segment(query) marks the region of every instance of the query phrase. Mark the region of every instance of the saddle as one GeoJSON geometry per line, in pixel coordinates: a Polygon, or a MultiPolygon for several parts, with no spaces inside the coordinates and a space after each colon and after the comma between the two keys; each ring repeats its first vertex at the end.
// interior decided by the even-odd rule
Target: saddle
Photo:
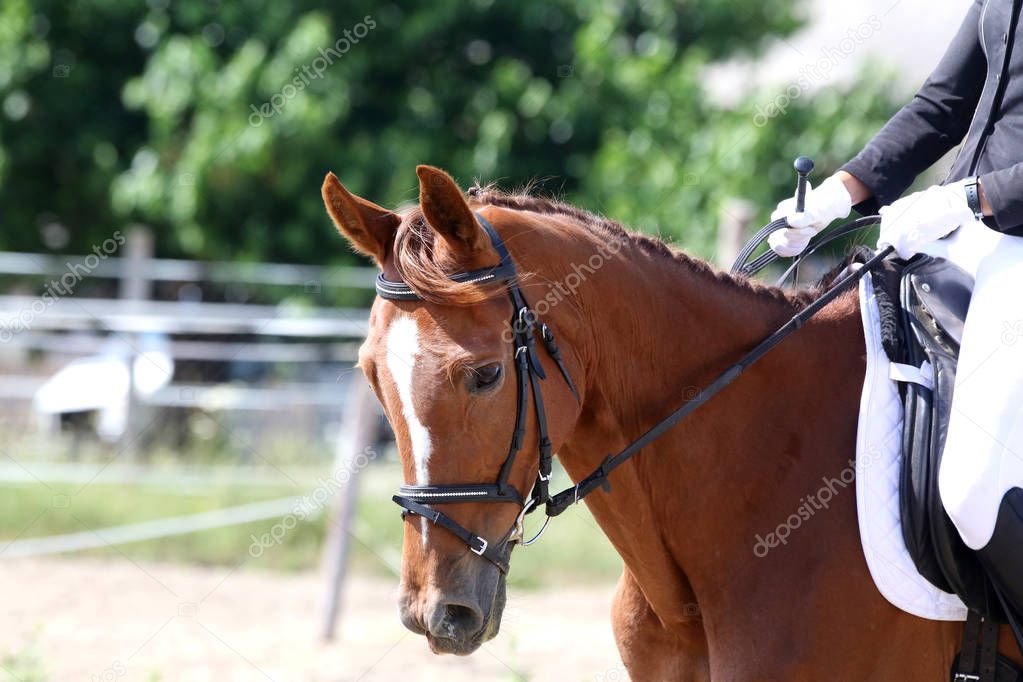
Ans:
{"type": "MultiPolygon", "coordinates": [[[[969,610],[964,647],[953,671],[958,679],[1023,680],[1023,675],[1004,659],[996,656],[997,625],[1023,614],[1023,602],[1013,596],[1023,594],[1023,575],[1012,577],[1013,584],[1007,586],[1005,574],[986,557],[966,546],[944,509],[939,493],[938,476],[950,414],[959,350],[974,283],[970,275],[947,260],[920,254],[907,261],[889,259],[871,273],[881,319],[881,342],[891,362],[891,375],[898,383],[903,406],[902,462],[899,489],[902,535],[907,549],[919,573],[938,589],[958,595],[969,610]]],[[[1023,522],[1016,535],[1023,538],[1023,522]]]]}

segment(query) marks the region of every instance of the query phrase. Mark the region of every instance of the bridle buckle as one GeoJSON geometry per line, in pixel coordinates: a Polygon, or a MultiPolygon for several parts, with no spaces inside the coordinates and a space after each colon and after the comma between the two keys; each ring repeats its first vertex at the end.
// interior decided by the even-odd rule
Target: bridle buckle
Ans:
{"type": "Polygon", "coordinates": [[[477,550],[475,547],[469,546],[470,551],[479,556],[482,556],[486,551],[488,547],[488,543],[487,539],[479,536],[476,536],[478,540],[482,543],[480,548],[477,550]]]}
{"type": "Polygon", "coordinates": [[[531,331],[536,326],[536,319],[535,315],[528,306],[524,306],[519,309],[517,317],[518,316],[519,332],[524,334],[531,331]]]}

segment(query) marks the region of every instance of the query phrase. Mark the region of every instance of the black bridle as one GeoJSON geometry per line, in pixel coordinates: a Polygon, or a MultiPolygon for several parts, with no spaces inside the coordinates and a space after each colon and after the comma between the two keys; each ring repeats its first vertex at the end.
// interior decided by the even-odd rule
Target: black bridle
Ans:
{"type": "MultiPolygon", "coordinates": [[[[505,282],[514,310],[511,321],[518,395],[515,425],[508,454],[494,484],[403,485],[391,499],[403,508],[402,516],[414,514],[425,518],[456,536],[474,553],[490,561],[503,573],[507,573],[511,549],[517,541],[529,545],[537,539],[551,518],[560,514],[598,488],[609,491],[608,477],[612,471],[627,461],[735,380],[747,369],[892,253],[892,246],[876,253],[858,269],[844,275],[828,290],[723,372],[693,397],[618,453],[606,456],[598,468],[573,486],[554,495],[549,490],[553,455],[540,383],[546,376],[537,354],[536,331],[574,396],[579,400],[579,394],[563,362],[552,332],[547,324],[540,323],[521,291],[515,266],[505,245],[488,221],[477,213],[477,220],[489,237],[501,260],[496,266],[451,275],[450,280],[466,283],[505,282]],[[500,502],[520,504],[521,511],[514,525],[499,541],[491,543],[486,538],[467,529],[430,504],[500,502]],[[533,397],[539,440],[539,461],[537,477],[529,497],[525,497],[507,481],[525,436],[529,392],[533,397]],[[524,538],[522,526],[524,516],[545,505],[546,520],[538,535],[530,540],[524,538]]],[[[746,263],[754,249],[773,231],[787,226],[783,219],[765,227],[750,242],[732,271],[751,275],[777,258],[772,252],[746,263]]],[[[399,301],[422,300],[406,283],[387,280],[381,273],[376,280],[376,291],[381,298],[399,301]]],[[[880,217],[870,216],[838,229],[838,236],[878,223],[880,217]]],[[[808,253],[832,239],[830,235],[813,246],[808,253]]]]}
{"type": "MultiPolygon", "coordinates": [[[[477,213],[476,218],[487,234],[500,259],[497,266],[451,275],[452,281],[468,283],[502,282],[506,284],[514,312],[511,321],[512,339],[517,386],[517,404],[515,424],[508,452],[494,484],[403,485],[392,499],[403,508],[403,516],[410,513],[424,517],[462,540],[472,552],[490,561],[503,573],[507,573],[509,555],[514,542],[519,541],[529,544],[536,539],[526,541],[522,535],[522,521],[525,514],[550,500],[549,486],[553,455],[540,381],[547,377],[537,353],[536,332],[576,399],[579,395],[560,354],[552,330],[544,323],[540,323],[521,291],[515,266],[505,245],[488,221],[477,213]],[[483,536],[470,531],[442,512],[427,505],[466,502],[501,502],[518,504],[523,509],[513,526],[499,542],[490,542],[483,536]],[[529,498],[525,498],[508,480],[515,461],[525,439],[528,401],[531,392],[537,424],[539,458],[538,473],[529,498]]],[[[385,299],[401,301],[421,300],[405,283],[386,280],[381,273],[375,282],[378,295],[385,299]]]]}

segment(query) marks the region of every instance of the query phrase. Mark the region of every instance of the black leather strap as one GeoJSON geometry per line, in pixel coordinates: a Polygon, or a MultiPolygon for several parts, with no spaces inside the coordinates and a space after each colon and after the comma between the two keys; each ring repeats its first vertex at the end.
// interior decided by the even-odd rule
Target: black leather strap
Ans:
{"type": "Polygon", "coordinates": [[[996,682],[998,655],[999,624],[989,619],[984,619],[981,629],[980,644],[980,664],[979,673],[981,682],[996,682]]]}
{"type": "Polygon", "coordinates": [[[956,669],[957,677],[975,674],[977,666],[977,654],[982,621],[980,614],[969,610],[963,633],[963,640],[956,669]]]}
{"type": "Polygon", "coordinates": [[[471,532],[440,511],[395,494],[391,499],[408,512],[425,518],[459,538],[474,553],[488,560],[496,566],[502,573],[507,574],[509,553],[506,542],[502,541],[493,545],[485,538],[471,532]]]}
{"type": "MultiPolygon", "coordinates": [[[[503,242],[488,221],[480,215],[476,214],[477,219],[488,235],[499,258],[499,263],[495,266],[453,274],[449,276],[452,281],[462,283],[483,283],[493,281],[510,281],[515,279],[517,274],[514,264],[503,242]]],[[[381,298],[392,300],[404,300],[409,301],[420,300],[420,296],[404,282],[396,282],[385,279],[382,273],[376,277],[376,291],[381,298]]]]}
{"type": "Polygon", "coordinates": [[[967,203],[977,220],[983,220],[983,212],[980,199],[979,188],[979,180],[976,176],[972,176],[964,181],[964,186],[967,203]]]}
{"type": "Polygon", "coordinates": [[[563,361],[562,357],[554,336],[547,324],[543,323],[540,328],[541,338],[549,354],[554,361],[562,376],[576,400],[579,401],[580,397],[576,387],[573,382],[563,361]]]}

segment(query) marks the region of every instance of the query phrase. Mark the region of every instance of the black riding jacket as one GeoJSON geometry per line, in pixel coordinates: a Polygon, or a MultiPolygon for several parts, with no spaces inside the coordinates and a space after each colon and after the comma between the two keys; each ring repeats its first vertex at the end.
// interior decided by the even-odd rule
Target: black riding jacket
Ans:
{"type": "Polygon", "coordinates": [[[911,102],[901,109],[844,169],[862,181],[875,195],[855,208],[862,213],[876,213],[879,206],[890,204],[912,184],[915,178],[966,137],[946,181],[952,182],[977,174],[994,214],[986,221],[990,227],[1009,234],[1023,235],[1023,33],[1018,21],[1023,0],[976,0],[943,58],[911,102]]]}

